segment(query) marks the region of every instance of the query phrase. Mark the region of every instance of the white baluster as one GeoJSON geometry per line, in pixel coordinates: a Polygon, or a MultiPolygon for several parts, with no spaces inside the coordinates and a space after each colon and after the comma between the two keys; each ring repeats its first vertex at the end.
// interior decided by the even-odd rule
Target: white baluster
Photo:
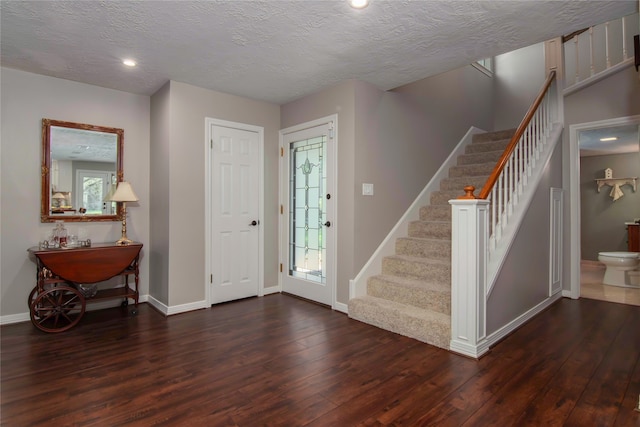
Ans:
{"type": "Polygon", "coordinates": [[[627,60],[628,56],[626,44],[626,22],[625,17],[622,17],[622,46],[623,60],[627,60]]]}
{"type": "Polygon", "coordinates": [[[594,52],[593,45],[593,27],[589,27],[589,38],[590,58],[590,76],[592,76],[595,74],[594,61],[593,56],[594,52]]]}
{"type": "Polygon", "coordinates": [[[523,139],[521,136],[518,141],[517,148],[517,159],[516,157],[517,163],[517,194],[520,195],[522,194],[522,172],[524,165],[522,155],[522,143],[523,139]]]}
{"type": "Polygon", "coordinates": [[[508,160],[506,168],[507,174],[507,185],[508,189],[507,194],[507,218],[510,217],[513,211],[513,181],[514,177],[513,164],[513,156],[510,156],[509,160],[508,160]]]}
{"type": "Polygon", "coordinates": [[[503,173],[501,173],[498,179],[498,211],[497,209],[498,215],[497,224],[498,226],[496,230],[496,245],[500,241],[501,237],[503,213],[503,202],[504,186],[503,173]]]}
{"type": "MultiPolygon", "coordinates": [[[[609,52],[609,22],[605,22],[605,47],[606,67],[607,69],[611,67],[611,64],[609,52]]],[[[624,32],[623,34],[623,39],[624,37],[624,32]]]]}
{"type": "Polygon", "coordinates": [[[493,251],[496,246],[496,232],[497,226],[496,197],[496,189],[495,185],[493,189],[490,193],[491,207],[491,233],[490,250],[493,251]]]}
{"type": "Polygon", "coordinates": [[[576,34],[573,39],[574,39],[575,55],[575,83],[579,83],[579,64],[578,43],[578,37],[576,34]]]}

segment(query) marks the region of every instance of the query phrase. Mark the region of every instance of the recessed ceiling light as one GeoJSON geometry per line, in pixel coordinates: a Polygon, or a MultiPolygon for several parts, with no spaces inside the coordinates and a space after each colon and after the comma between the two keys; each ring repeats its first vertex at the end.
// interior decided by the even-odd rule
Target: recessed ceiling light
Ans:
{"type": "Polygon", "coordinates": [[[618,137],[606,137],[604,138],[600,138],[600,141],[603,142],[614,141],[618,139],[618,137]]]}
{"type": "Polygon", "coordinates": [[[353,8],[358,9],[362,9],[367,7],[369,3],[369,0],[348,0],[349,5],[353,8]]]}
{"type": "Polygon", "coordinates": [[[124,61],[123,59],[123,64],[130,67],[135,67],[137,65],[135,61],[130,59],[125,59],[124,61]]]}

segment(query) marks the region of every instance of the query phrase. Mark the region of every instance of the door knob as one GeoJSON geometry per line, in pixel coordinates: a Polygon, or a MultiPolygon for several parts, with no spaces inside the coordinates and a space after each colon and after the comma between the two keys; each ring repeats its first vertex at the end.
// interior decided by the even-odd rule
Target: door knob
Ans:
{"type": "Polygon", "coordinates": [[[254,220],[248,225],[251,226],[255,226],[259,224],[259,221],[254,220]]]}
{"type": "Polygon", "coordinates": [[[331,222],[330,221],[327,221],[323,224],[327,227],[330,227],[331,226],[331,222]]]}

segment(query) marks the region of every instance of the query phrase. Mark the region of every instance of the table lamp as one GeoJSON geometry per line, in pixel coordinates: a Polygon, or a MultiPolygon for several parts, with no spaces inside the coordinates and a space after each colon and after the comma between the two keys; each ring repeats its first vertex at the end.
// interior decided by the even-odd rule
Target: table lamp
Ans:
{"type": "Polygon", "coordinates": [[[52,197],[52,199],[56,200],[57,204],[56,207],[60,207],[62,205],[62,201],[66,198],[65,197],[62,193],[58,192],[56,192],[52,197]]]}
{"type": "Polygon", "coordinates": [[[122,203],[122,237],[115,244],[121,246],[130,244],[134,242],[126,236],[126,202],[131,202],[138,201],[139,199],[133,190],[129,182],[123,181],[118,184],[117,189],[111,197],[110,200],[118,203],[122,203]]]}

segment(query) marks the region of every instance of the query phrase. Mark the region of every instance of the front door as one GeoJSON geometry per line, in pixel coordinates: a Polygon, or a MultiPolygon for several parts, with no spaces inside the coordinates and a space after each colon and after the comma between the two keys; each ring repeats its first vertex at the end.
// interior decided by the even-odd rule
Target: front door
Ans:
{"type": "Polygon", "coordinates": [[[281,189],[282,199],[282,240],[281,254],[282,276],[282,291],[324,304],[333,305],[335,290],[335,264],[334,257],[336,202],[334,187],[334,175],[335,129],[337,119],[334,115],[330,120],[322,120],[281,131],[282,177],[281,189]]]}
{"type": "Polygon", "coordinates": [[[76,170],[76,201],[74,207],[86,209],[86,214],[92,214],[105,215],[110,213],[110,208],[113,203],[105,200],[108,193],[110,182],[110,174],[106,172],[87,170],[76,170]]]}
{"type": "Polygon", "coordinates": [[[211,145],[210,161],[211,169],[211,215],[210,222],[211,234],[210,238],[211,256],[211,287],[210,300],[212,304],[259,295],[260,228],[259,206],[261,181],[260,170],[261,148],[261,128],[255,130],[242,128],[231,123],[222,125],[210,120],[208,129],[211,145]]]}

